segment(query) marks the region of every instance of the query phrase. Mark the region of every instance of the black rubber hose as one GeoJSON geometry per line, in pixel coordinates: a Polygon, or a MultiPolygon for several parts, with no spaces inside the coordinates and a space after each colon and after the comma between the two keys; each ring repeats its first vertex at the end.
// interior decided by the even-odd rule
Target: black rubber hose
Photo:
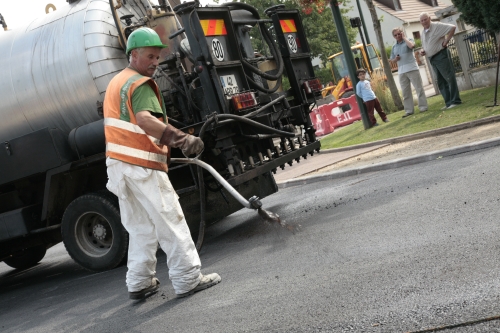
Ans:
{"type": "MultiPolygon", "coordinates": [[[[255,7],[252,6],[245,3],[237,2],[230,2],[226,3],[220,4],[221,7],[235,7],[236,11],[238,9],[242,9],[246,10],[250,12],[258,19],[260,19],[260,15],[255,7]]],[[[230,10],[234,10],[235,9],[229,8],[230,10]]]]}
{"type": "Polygon", "coordinates": [[[247,68],[254,73],[271,81],[277,81],[274,87],[270,89],[265,88],[260,85],[253,80],[253,77],[246,75],[247,80],[252,87],[258,90],[267,94],[271,94],[277,91],[282,84],[283,64],[281,60],[281,54],[278,49],[278,54],[272,51],[271,52],[276,61],[279,66],[278,73],[274,76],[261,71],[255,67],[245,60],[241,62],[247,68]]]}
{"type": "MultiPolygon", "coordinates": [[[[226,124],[231,123],[235,121],[240,121],[247,124],[264,130],[268,130],[280,136],[290,137],[294,137],[296,135],[293,133],[279,130],[272,127],[267,126],[249,119],[241,117],[242,118],[237,119],[233,118],[225,120],[219,122],[219,124],[226,124]]],[[[230,115],[228,116],[232,116],[234,115],[230,115]]],[[[223,115],[226,116],[228,115],[223,115]]]]}
{"type": "Polygon", "coordinates": [[[276,84],[272,89],[268,89],[261,86],[253,80],[250,76],[246,75],[245,75],[250,85],[257,90],[258,90],[267,94],[271,94],[278,90],[282,83],[282,81],[281,77],[278,79],[276,84]]]}
{"type": "MultiPolygon", "coordinates": [[[[251,71],[267,79],[274,81],[278,81],[272,89],[267,89],[259,85],[250,77],[246,75],[248,81],[252,87],[264,93],[271,94],[278,90],[282,83],[283,63],[281,60],[281,54],[274,41],[265,28],[262,22],[262,29],[266,31],[263,35],[264,39],[269,46],[272,54],[279,67],[278,72],[276,76],[262,72],[245,60],[241,62],[251,71]]],[[[258,12],[254,7],[244,3],[236,2],[222,4],[219,6],[227,7],[231,10],[243,9],[249,11],[260,20],[260,16],[258,12]]],[[[195,11],[193,10],[189,15],[188,21],[192,32],[194,32],[194,29],[192,20],[192,16],[195,11]]],[[[198,43],[200,43],[198,36],[195,34],[194,36],[198,43]]]]}
{"type": "Polygon", "coordinates": [[[283,69],[283,61],[280,49],[277,45],[273,37],[270,33],[268,29],[267,30],[264,22],[259,22],[259,27],[262,33],[263,38],[270,47],[270,51],[272,55],[277,58],[275,60],[281,64],[279,67],[282,73],[283,69]]]}
{"type": "Polygon", "coordinates": [[[205,219],[205,211],[206,207],[205,194],[205,189],[203,175],[203,168],[197,165],[198,184],[199,188],[200,200],[200,222],[198,234],[198,238],[196,244],[196,248],[199,254],[201,250],[203,243],[206,224],[205,219]]]}
{"type": "Polygon", "coordinates": [[[254,135],[242,135],[242,137],[256,140],[260,140],[274,138],[281,137],[277,134],[258,134],[254,135]]]}
{"type": "MultiPolygon", "coordinates": [[[[217,118],[224,119],[224,118],[228,119],[227,121],[219,122],[219,124],[228,122],[237,121],[242,122],[248,125],[261,129],[267,130],[272,132],[281,136],[290,137],[295,137],[295,133],[287,132],[276,129],[262,124],[257,122],[250,119],[244,118],[245,117],[229,114],[220,114],[216,116],[217,118]]],[[[215,120],[215,117],[210,117],[206,122],[205,122],[200,130],[199,136],[202,140],[204,135],[209,124],[215,120]]]]}
{"type": "Polygon", "coordinates": [[[278,71],[275,75],[266,73],[260,70],[251,64],[251,63],[244,59],[242,59],[242,63],[246,68],[264,78],[269,80],[276,81],[282,76],[284,67],[281,54],[274,41],[265,27],[264,23],[259,22],[259,26],[261,30],[263,38],[269,46],[270,51],[278,67],[278,71]]]}
{"type": "MultiPolygon", "coordinates": [[[[269,46],[271,53],[275,60],[278,65],[278,73],[274,75],[266,73],[261,71],[246,60],[242,58],[242,64],[251,71],[261,76],[266,79],[276,81],[280,79],[283,72],[283,62],[281,58],[281,54],[277,46],[272,37],[266,28],[264,22],[259,22],[259,27],[262,33],[264,39],[269,46]]],[[[238,10],[242,9],[251,12],[256,18],[260,20],[260,16],[256,8],[250,5],[244,3],[238,2],[223,3],[219,6],[227,7],[231,10],[238,10]]]]}

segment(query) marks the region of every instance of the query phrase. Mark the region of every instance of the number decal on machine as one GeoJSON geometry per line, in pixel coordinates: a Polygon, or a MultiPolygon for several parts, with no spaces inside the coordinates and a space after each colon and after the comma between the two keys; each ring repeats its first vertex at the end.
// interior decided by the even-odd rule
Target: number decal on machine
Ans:
{"type": "Polygon", "coordinates": [[[218,39],[214,38],[212,41],[212,50],[214,55],[217,60],[222,62],[224,59],[224,50],[222,44],[218,39]]]}
{"type": "Polygon", "coordinates": [[[290,34],[288,35],[287,36],[287,41],[290,49],[293,53],[297,53],[298,49],[298,47],[294,36],[290,34]]]}
{"type": "Polygon", "coordinates": [[[225,76],[220,76],[220,79],[223,90],[227,98],[230,98],[230,96],[239,92],[239,87],[238,87],[236,79],[234,75],[223,75],[225,76]]]}

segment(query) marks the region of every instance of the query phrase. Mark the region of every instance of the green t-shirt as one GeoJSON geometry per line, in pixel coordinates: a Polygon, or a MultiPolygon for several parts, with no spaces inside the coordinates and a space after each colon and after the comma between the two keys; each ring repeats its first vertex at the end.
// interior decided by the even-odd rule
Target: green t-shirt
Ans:
{"type": "Polygon", "coordinates": [[[152,88],[146,82],[134,90],[132,97],[132,107],[134,114],[140,111],[150,111],[155,117],[159,117],[163,116],[166,120],[166,115],[164,113],[156,95],[152,88]]]}

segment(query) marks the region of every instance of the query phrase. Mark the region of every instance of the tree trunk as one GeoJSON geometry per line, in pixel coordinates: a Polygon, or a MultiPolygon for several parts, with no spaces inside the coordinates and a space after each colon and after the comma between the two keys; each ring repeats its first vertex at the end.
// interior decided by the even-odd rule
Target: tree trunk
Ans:
{"type": "Polygon", "coordinates": [[[403,104],[394,80],[391,69],[385,50],[385,46],[382,35],[380,23],[372,0],[365,0],[370,11],[377,39],[380,49],[380,53],[382,60],[384,72],[387,78],[387,83],[389,87],[392,97],[396,106],[398,110],[403,110],[404,108],[403,104]]]}

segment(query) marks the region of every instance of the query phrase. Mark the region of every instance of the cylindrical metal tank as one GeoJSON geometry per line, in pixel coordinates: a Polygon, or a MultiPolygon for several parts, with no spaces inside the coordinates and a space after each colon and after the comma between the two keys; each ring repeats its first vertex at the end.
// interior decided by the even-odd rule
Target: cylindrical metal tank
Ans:
{"type": "Polygon", "coordinates": [[[59,8],[55,11],[40,18],[19,29],[0,33],[0,49],[2,53],[0,60],[0,72],[2,76],[0,84],[0,143],[47,127],[59,129],[67,134],[74,128],[100,119],[95,103],[103,101],[104,93],[111,78],[129,64],[119,42],[118,35],[108,0],[80,0],[79,2],[59,8]]]}

